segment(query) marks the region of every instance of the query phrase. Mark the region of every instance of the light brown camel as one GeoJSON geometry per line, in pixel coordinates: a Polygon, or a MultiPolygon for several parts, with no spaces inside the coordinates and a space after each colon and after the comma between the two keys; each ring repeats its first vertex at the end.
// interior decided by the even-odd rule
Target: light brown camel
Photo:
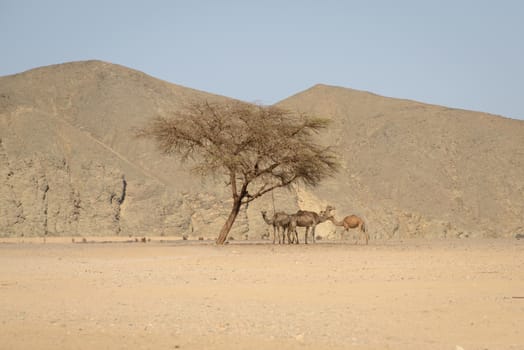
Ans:
{"type": "Polygon", "coordinates": [[[311,229],[314,244],[315,242],[315,232],[316,226],[320,223],[324,222],[332,216],[331,212],[336,208],[328,205],[324,211],[321,211],[319,215],[316,212],[299,210],[297,213],[290,215],[290,219],[288,231],[294,238],[293,240],[297,245],[299,242],[296,227],[305,227],[305,244],[308,244],[308,234],[311,227],[311,229]]]}
{"type": "MultiPolygon", "coordinates": [[[[361,237],[364,236],[366,244],[367,245],[370,238],[366,230],[366,226],[364,221],[359,217],[355,215],[350,215],[345,217],[341,222],[337,221],[333,216],[327,219],[333,222],[336,226],[344,226],[346,233],[350,229],[359,228],[360,233],[358,238],[355,243],[359,242],[361,237]]],[[[341,236],[343,240],[343,233],[342,231],[341,236]]]]}
{"type": "MultiPolygon", "coordinates": [[[[261,211],[262,216],[265,222],[269,225],[273,226],[273,244],[277,243],[276,242],[276,235],[278,234],[279,245],[285,243],[285,232],[289,225],[290,220],[290,216],[283,212],[278,212],[273,215],[273,218],[269,219],[266,211],[261,211]]],[[[290,236],[288,230],[288,242],[290,242],[290,236]]]]}

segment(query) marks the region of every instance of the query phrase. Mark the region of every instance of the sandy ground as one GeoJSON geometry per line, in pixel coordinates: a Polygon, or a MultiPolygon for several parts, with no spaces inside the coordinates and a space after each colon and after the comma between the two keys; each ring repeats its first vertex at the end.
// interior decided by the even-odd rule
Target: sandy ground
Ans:
{"type": "Polygon", "coordinates": [[[280,246],[236,242],[223,247],[216,247],[209,242],[87,243],[72,243],[70,238],[61,242],[0,243],[0,349],[440,349],[524,349],[524,240],[383,241],[361,246],[321,242],[314,245],[280,246]]]}

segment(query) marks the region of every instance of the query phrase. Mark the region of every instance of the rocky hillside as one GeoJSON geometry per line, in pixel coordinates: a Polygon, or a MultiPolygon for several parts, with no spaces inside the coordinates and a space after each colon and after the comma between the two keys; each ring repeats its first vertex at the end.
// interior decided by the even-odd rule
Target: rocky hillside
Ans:
{"type": "Polygon", "coordinates": [[[356,212],[366,217],[372,232],[383,237],[409,237],[430,236],[445,237],[468,236],[511,236],[524,230],[524,122],[492,115],[378,96],[371,93],[336,87],[319,85],[282,101],[279,105],[313,114],[333,117],[333,128],[325,139],[335,143],[343,157],[343,172],[314,191],[315,195],[331,200],[341,216],[356,212]]]}
{"type": "MultiPolygon", "coordinates": [[[[185,168],[173,160],[159,155],[151,145],[134,138],[134,130],[151,117],[178,108],[183,101],[201,98],[212,100],[220,97],[167,83],[127,68],[98,61],[90,61],[64,64],[40,68],[19,74],[0,78],[0,235],[187,235],[191,238],[215,236],[230,208],[224,207],[225,187],[191,176],[185,168]]],[[[240,216],[233,235],[237,238],[245,237],[249,230],[247,212],[240,216]]],[[[262,223],[257,216],[257,223],[262,229],[262,223]]]]}
{"type": "MultiPolygon", "coordinates": [[[[121,66],[98,61],[86,61],[43,67],[12,76],[0,77],[0,235],[166,235],[215,238],[230,208],[227,189],[220,179],[203,180],[190,174],[182,164],[158,154],[151,144],[133,137],[133,130],[152,117],[180,107],[184,101],[203,98],[210,100],[226,98],[171,84],[121,66]]],[[[319,85],[281,102],[282,106],[334,118],[334,126],[320,142],[335,142],[343,158],[344,168],[340,174],[313,191],[301,187],[268,195],[241,213],[232,233],[234,239],[257,238],[268,230],[260,215],[260,210],[285,210],[291,213],[299,208],[317,210],[329,203],[336,206],[339,218],[346,214],[357,213],[365,217],[373,237],[454,236],[460,235],[509,236],[515,234],[524,224],[524,122],[478,113],[421,104],[416,102],[391,99],[352,90],[319,85]]],[[[335,237],[335,226],[326,222],[317,231],[324,237],[335,237]]]]}

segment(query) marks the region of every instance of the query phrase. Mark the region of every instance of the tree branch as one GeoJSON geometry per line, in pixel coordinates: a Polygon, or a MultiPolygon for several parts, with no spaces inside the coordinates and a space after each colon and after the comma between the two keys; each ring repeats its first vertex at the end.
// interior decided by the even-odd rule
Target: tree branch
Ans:
{"type": "Polygon", "coordinates": [[[247,199],[246,200],[242,202],[242,204],[246,204],[251,202],[252,201],[268,192],[269,192],[277,188],[284,187],[288,186],[289,185],[298,178],[296,175],[289,180],[283,182],[279,184],[271,186],[272,187],[265,188],[267,184],[263,184],[265,185],[261,187],[257,193],[253,195],[249,195],[247,199]]]}

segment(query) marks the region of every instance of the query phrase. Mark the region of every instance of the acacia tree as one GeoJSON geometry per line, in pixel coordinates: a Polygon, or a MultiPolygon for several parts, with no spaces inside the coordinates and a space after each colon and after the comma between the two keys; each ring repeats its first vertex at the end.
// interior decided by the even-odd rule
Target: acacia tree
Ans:
{"type": "Polygon", "coordinates": [[[222,174],[227,177],[227,183],[230,187],[233,201],[232,209],[218,236],[216,243],[223,244],[242,206],[279,187],[287,187],[294,183],[301,182],[310,186],[316,186],[323,178],[334,174],[338,168],[337,156],[331,147],[323,147],[314,142],[313,135],[328,127],[329,119],[312,117],[305,114],[299,114],[274,106],[260,106],[237,101],[219,102],[195,101],[179,110],[172,111],[170,116],[159,116],[153,119],[138,131],[138,136],[153,139],[162,153],[176,155],[183,161],[191,161],[194,165],[192,170],[201,175],[222,174]]]}

